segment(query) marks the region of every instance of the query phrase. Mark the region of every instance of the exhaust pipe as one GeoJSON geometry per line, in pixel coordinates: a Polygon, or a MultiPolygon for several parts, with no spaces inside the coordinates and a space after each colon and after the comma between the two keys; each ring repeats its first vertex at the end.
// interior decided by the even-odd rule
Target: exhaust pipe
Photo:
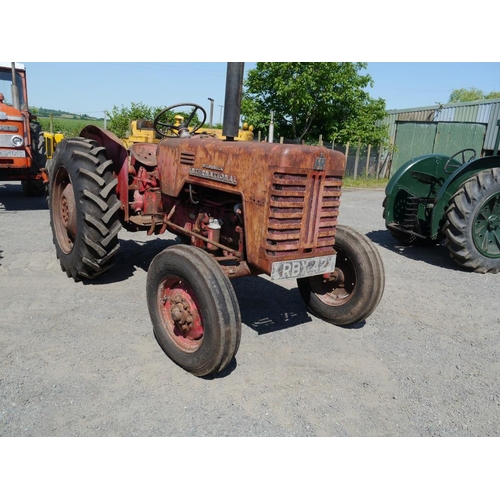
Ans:
{"type": "Polygon", "coordinates": [[[11,62],[12,80],[11,90],[12,98],[12,102],[15,109],[20,110],[20,105],[19,90],[16,84],[15,62],[11,62]]]}
{"type": "Polygon", "coordinates": [[[238,136],[240,118],[244,68],[244,63],[227,63],[226,85],[223,126],[223,136],[225,136],[227,140],[231,141],[238,136]]]}

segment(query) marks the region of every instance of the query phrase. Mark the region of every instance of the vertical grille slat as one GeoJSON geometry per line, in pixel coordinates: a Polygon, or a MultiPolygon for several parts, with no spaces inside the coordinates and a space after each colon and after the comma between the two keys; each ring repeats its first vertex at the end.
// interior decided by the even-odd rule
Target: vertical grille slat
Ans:
{"type": "Polygon", "coordinates": [[[275,172],[273,176],[273,182],[270,193],[271,197],[270,201],[267,234],[265,250],[267,255],[271,257],[277,257],[281,256],[301,258],[310,255],[313,249],[322,250],[329,250],[333,245],[341,192],[342,180],[340,176],[327,175],[323,172],[311,171],[307,173],[289,173],[275,172]]]}

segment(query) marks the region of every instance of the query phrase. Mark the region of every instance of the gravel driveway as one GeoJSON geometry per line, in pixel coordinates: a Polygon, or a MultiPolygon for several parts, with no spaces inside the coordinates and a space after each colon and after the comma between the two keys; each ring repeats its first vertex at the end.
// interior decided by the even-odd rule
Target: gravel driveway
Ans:
{"type": "Polygon", "coordinates": [[[354,328],[334,327],[308,314],[293,280],[276,284],[264,277],[243,278],[233,282],[242,313],[242,341],[235,361],[223,374],[211,380],[197,378],[173,364],[159,347],[153,335],[146,303],[145,288],[148,264],[173,236],[149,237],[144,233],[120,232],[121,249],[116,266],[105,277],[90,284],[75,283],[62,272],[57,261],[44,200],[23,197],[20,183],[2,182],[0,188],[0,436],[500,436],[500,275],[473,274],[457,269],[442,246],[424,249],[399,247],[385,229],[382,214],[383,190],[344,190],[339,221],[366,234],[378,247],[386,269],[386,291],[376,311],[362,324],[354,328]]]}

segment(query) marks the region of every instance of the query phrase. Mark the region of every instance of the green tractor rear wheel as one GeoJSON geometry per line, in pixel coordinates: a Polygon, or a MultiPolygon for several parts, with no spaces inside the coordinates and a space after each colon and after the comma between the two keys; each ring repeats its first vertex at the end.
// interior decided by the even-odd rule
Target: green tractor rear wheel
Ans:
{"type": "Polygon", "coordinates": [[[450,252],[451,257],[461,266],[478,273],[498,273],[500,269],[500,168],[492,168],[478,173],[465,182],[452,198],[450,205],[446,213],[446,221],[444,226],[445,244],[450,252]]]}

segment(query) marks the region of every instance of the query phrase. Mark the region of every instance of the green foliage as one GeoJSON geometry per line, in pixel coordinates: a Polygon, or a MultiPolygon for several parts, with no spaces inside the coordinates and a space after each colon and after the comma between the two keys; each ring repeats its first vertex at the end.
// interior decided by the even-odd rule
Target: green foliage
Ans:
{"type": "Polygon", "coordinates": [[[274,129],[276,134],[299,142],[322,134],[324,139],[343,143],[359,139],[365,143],[380,144],[389,136],[386,128],[374,124],[386,116],[384,99],[373,100],[365,89],[373,85],[371,76],[360,73],[367,68],[367,63],[331,62],[322,63],[278,62],[258,62],[255,69],[249,71],[245,83],[245,90],[242,101],[242,114],[245,121],[254,125],[254,130],[266,133],[269,126],[271,110],[274,114],[274,129]]]}
{"type": "Polygon", "coordinates": [[[140,103],[131,103],[130,109],[122,105],[120,109],[118,106],[113,106],[112,110],[108,114],[109,120],[106,127],[120,138],[126,137],[129,130],[129,125],[132,120],[145,119],[153,121],[157,113],[161,111],[162,108],[156,108],[140,103]]]}
{"type": "MultiPolygon", "coordinates": [[[[145,119],[153,122],[156,116],[168,106],[156,107],[149,106],[142,103],[136,103],[132,102],[129,108],[122,105],[119,109],[116,105],[109,114],[108,112],[109,119],[107,128],[116,135],[121,138],[127,137],[127,135],[130,131],[130,122],[134,120],[145,119]]],[[[176,110],[167,112],[160,120],[164,123],[168,123],[175,124],[175,115],[182,115],[185,119],[188,115],[188,111],[180,111],[180,107],[177,113],[176,110]]],[[[189,126],[194,126],[199,124],[199,119],[195,114],[189,126]]]]}
{"type": "Polygon", "coordinates": [[[487,94],[486,94],[481,90],[474,87],[467,88],[469,89],[464,88],[453,90],[449,98],[449,103],[466,102],[478,100],[493,99],[500,98],[500,91],[493,91],[487,94]]]}

